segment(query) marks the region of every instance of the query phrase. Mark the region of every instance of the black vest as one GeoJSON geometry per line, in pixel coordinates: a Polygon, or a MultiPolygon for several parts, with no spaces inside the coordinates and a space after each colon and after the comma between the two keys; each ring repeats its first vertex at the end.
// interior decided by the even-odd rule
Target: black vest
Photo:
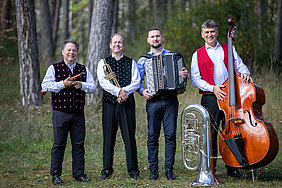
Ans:
{"type": "MultiPolygon", "coordinates": [[[[132,67],[132,59],[126,56],[123,56],[120,60],[116,60],[114,57],[110,56],[104,59],[106,60],[106,61],[110,66],[118,82],[121,87],[124,87],[130,84],[131,83],[132,67]]],[[[117,97],[104,90],[103,91],[103,102],[110,103],[116,103],[117,97]]],[[[129,102],[134,102],[134,99],[133,94],[130,94],[127,100],[129,102]]]]}
{"type": "MultiPolygon", "coordinates": [[[[84,111],[85,99],[85,93],[84,91],[80,89],[76,89],[73,87],[63,88],[59,93],[52,92],[52,106],[53,110],[55,110],[67,112],[79,112],[84,111]]],[[[82,72],[86,73],[86,69],[84,65],[77,63],[73,70],[73,75],[72,73],[68,66],[66,65],[64,61],[62,61],[57,63],[53,64],[55,71],[55,81],[58,82],[62,80],[64,80],[70,76],[71,77],[78,74],[82,72]]],[[[86,82],[86,74],[76,78],[76,81],[79,81],[86,82]]]]}

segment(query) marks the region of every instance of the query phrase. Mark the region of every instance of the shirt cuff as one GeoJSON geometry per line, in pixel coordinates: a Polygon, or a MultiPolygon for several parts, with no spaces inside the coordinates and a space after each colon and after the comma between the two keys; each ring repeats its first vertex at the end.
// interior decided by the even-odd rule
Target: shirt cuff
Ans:
{"type": "Polygon", "coordinates": [[[58,84],[60,90],[65,88],[64,81],[65,80],[61,80],[58,84]]]}
{"type": "Polygon", "coordinates": [[[119,95],[119,91],[120,93],[121,88],[115,88],[114,91],[115,96],[118,97],[119,95]]]}
{"type": "Polygon", "coordinates": [[[214,91],[213,90],[215,86],[214,85],[210,85],[208,88],[208,91],[213,93],[214,91]]]}

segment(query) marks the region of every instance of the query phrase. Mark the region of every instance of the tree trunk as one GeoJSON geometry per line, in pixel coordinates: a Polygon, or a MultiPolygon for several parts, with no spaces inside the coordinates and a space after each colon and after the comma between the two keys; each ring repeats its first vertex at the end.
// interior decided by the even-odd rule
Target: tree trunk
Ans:
{"type": "Polygon", "coordinates": [[[48,0],[41,0],[41,1],[39,4],[40,15],[41,21],[40,19],[41,35],[41,39],[40,43],[42,54],[42,60],[48,65],[52,63],[53,63],[55,55],[55,46],[53,40],[51,24],[51,18],[48,0]]]}
{"type": "Polygon", "coordinates": [[[52,36],[55,48],[56,50],[57,39],[58,41],[58,36],[59,20],[60,10],[61,4],[61,0],[57,0],[54,9],[55,7],[53,20],[52,35],[54,36],[52,36]]]}
{"type": "Polygon", "coordinates": [[[281,52],[282,48],[282,4],[281,0],[277,0],[277,18],[276,22],[275,41],[274,54],[274,58],[278,63],[282,61],[282,56],[281,52]]]}
{"type": "Polygon", "coordinates": [[[118,15],[120,14],[118,14],[119,10],[119,0],[114,0],[114,12],[113,19],[112,34],[119,32],[118,31],[118,23],[119,19],[118,15]]]}
{"type": "Polygon", "coordinates": [[[1,22],[2,28],[10,28],[12,23],[12,11],[11,0],[4,0],[2,5],[3,5],[1,9],[1,22]]]}
{"type": "Polygon", "coordinates": [[[99,86],[97,76],[97,66],[100,59],[106,57],[110,55],[110,49],[109,47],[112,30],[113,17],[114,7],[114,0],[95,0],[94,3],[93,9],[91,26],[89,38],[88,49],[86,64],[90,71],[93,75],[94,80],[97,85],[97,89],[94,94],[88,95],[87,99],[87,103],[97,104],[97,102],[101,102],[102,98],[102,88],[99,86]]]}
{"type": "Polygon", "coordinates": [[[128,13],[128,32],[127,37],[128,35],[128,40],[126,40],[130,43],[133,43],[135,39],[135,35],[136,31],[135,30],[136,14],[136,1],[134,0],[128,0],[128,10],[129,8],[128,13]]]}
{"type": "Polygon", "coordinates": [[[165,23],[165,21],[168,15],[168,7],[167,9],[168,4],[168,0],[153,0],[153,10],[154,20],[157,27],[162,27],[165,23]]]}
{"type": "Polygon", "coordinates": [[[43,100],[42,94],[40,92],[40,68],[38,58],[38,46],[36,32],[36,22],[34,6],[34,0],[16,0],[16,12],[17,22],[18,44],[19,57],[20,77],[20,94],[21,98],[22,106],[26,107],[34,105],[38,106],[42,104],[43,100]]]}
{"type": "Polygon", "coordinates": [[[258,31],[258,41],[260,44],[261,46],[262,44],[262,32],[263,24],[262,26],[263,22],[263,11],[264,13],[263,8],[263,0],[258,0],[258,10],[257,8],[258,12],[257,10],[258,14],[257,12],[258,16],[258,25],[257,23],[258,31]]]}
{"type": "Polygon", "coordinates": [[[249,19],[248,8],[247,8],[245,0],[243,1],[244,6],[242,7],[241,14],[243,22],[243,28],[245,31],[247,36],[249,43],[243,47],[246,48],[244,51],[246,55],[245,55],[243,59],[245,64],[248,66],[249,66],[251,72],[253,72],[254,68],[254,49],[252,40],[253,40],[252,34],[250,30],[249,19]]]}
{"type": "Polygon", "coordinates": [[[61,39],[62,41],[66,40],[69,36],[69,0],[63,0],[63,12],[62,27],[62,39],[61,39]]]}
{"type": "Polygon", "coordinates": [[[88,39],[89,37],[89,36],[91,28],[91,24],[93,9],[93,0],[89,0],[89,22],[88,26],[89,24],[88,35],[88,39]]]}

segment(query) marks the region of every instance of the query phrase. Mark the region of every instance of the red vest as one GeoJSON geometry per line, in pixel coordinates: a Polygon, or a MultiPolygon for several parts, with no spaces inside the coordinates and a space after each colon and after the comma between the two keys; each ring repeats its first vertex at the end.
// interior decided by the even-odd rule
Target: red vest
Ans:
{"type": "MultiPolygon", "coordinates": [[[[206,50],[205,46],[201,47],[202,48],[197,49],[197,57],[199,70],[202,78],[204,80],[208,83],[212,85],[215,85],[213,77],[214,67],[214,65],[212,61],[208,55],[206,50]]],[[[224,53],[224,63],[228,71],[228,45],[226,44],[219,44],[222,46],[224,53]]],[[[202,94],[214,94],[211,92],[199,90],[199,93],[202,94]]]]}

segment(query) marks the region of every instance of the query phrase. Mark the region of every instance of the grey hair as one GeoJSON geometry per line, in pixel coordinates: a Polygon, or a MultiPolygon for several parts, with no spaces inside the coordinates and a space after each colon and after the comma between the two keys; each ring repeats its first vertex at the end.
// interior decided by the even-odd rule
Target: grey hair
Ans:
{"type": "Polygon", "coordinates": [[[76,45],[77,51],[77,53],[79,49],[79,45],[74,39],[68,38],[70,39],[67,39],[62,43],[61,50],[65,50],[64,49],[67,43],[72,43],[76,45]]]}
{"type": "Polygon", "coordinates": [[[124,44],[124,40],[125,40],[122,34],[118,33],[115,33],[111,35],[111,43],[114,36],[121,36],[121,37],[123,41],[124,44]]]}
{"type": "Polygon", "coordinates": [[[213,20],[207,20],[202,24],[201,28],[201,32],[202,32],[204,28],[215,28],[217,32],[218,30],[217,25],[215,21],[213,20]]]}

